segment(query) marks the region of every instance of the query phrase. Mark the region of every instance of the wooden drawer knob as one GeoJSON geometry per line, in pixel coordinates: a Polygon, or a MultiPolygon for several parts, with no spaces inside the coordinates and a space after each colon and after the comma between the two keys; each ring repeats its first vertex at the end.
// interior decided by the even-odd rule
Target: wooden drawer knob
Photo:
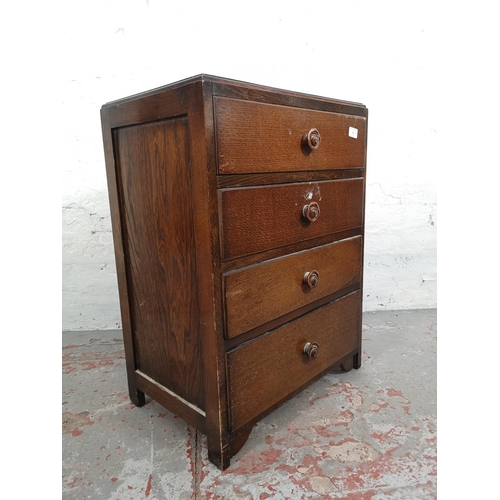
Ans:
{"type": "Polygon", "coordinates": [[[303,282],[308,285],[311,289],[317,287],[319,283],[319,275],[318,271],[314,270],[313,271],[307,272],[304,274],[303,278],[303,282]]]}
{"type": "Polygon", "coordinates": [[[314,150],[318,148],[320,144],[321,140],[321,137],[319,131],[315,128],[311,128],[308,133],[304,135],[302,140],[305,147],[306,145],[310,150],[314,150]]]}
{"type": "Polygon", "coordinates": [[[309,220],[310,222],[314,222],[318,219],[320,214],[320,210],[319,206],[317,202],[313,202],[309,204],[308,204],[303,207],[302,212],[303,216],[309,220]]]}
{"type": "Polygon", "coordinates": [[[309,342],[308,342],[304,345],[303,351],[307,356],[310,359],[314,359],[316,358],[318,354],[319,348],[318,344],[309,342]]]}

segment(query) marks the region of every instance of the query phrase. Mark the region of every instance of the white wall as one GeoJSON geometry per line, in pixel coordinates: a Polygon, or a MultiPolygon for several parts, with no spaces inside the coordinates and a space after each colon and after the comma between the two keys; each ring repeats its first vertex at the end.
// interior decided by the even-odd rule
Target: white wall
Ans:
{"type": "Polygon", "coordinates": [[[109,0],[72,2],[65,23],[63,74],[64,143],[63,202],[63,329],[107,329],[121,326],[99,117],[101,104],[201,73],[206,73],[275,87],[365,103],[369,107],[367,212],[365,268],[365,310],[436,307],[436,199],[437,141],[435,72],[443,56],[435,50],[438,33],[432,2],[369,1],[209,1],[109,0]]]}

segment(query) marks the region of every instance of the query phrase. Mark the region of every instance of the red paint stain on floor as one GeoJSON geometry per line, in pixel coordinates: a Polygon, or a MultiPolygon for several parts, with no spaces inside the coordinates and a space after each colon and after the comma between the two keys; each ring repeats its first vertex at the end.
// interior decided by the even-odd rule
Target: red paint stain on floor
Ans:
{"type": "Polygon", "coordinates": [[[211,492],[207,492],[206,500],[220,500],[221,498],[220,496],[216,494],[211,492]]]}
{"type": "Polygon", "coordinates": [[[352,476],[347,476],[344,480],[345,484],[349,490],[358,490],[363,488],[364,486],[364,481],[362,477],[363,476],[350,475],[352,476]]]}
{"type": "Polygon", "coordinates": [[[223,472],[222,475],[244,475],[261,473],[267,471],[276,463],[283,452],[277,449],[272,448],[257,454],[253,453],[248,453],[236,462],[234,470],[232,467],[223,472]]]}
{"type": "Polygon", "coordinates": [[[71,482],[70,482],[65,485],[69,488],[74,488],[77,482],[81,480],[83,478],[78,477],[74,477],[71,482]]]}
{"type": "Polygon", "coordinates": [[[80,364],[83,368],[81,369],[85,370],[89,370],[94,369],[101,368],[114,365],[114,362],[111,360],[101,360],[97,362],[98,363],[88,361],[80,363],[80,364]]]}
{"type": "Polygon", "coordinates": [[[150,474],[148,479],[147,488],[146,486],[145,496],[148,498],[151,492],[152,486],[152,474],[150,474]]]}
{"type": "Polygon", "coordinates": [[[353,385],[348,382],[347,383],[335,384],[331,389],[320,395],[312,398],[308,401],[311,406],[318,400],[330,397],[330,396],[339,394],[344,393],[350,393],[354,389],[355,389],[353,385]]]}
{"type": "Polygon", "coordinates": [[[194,445],[194,433],[196,433],[196,431],[189,426],[187,427],[188,437],[186,451],[187,457],[189,461],[189,469],[192,476],[193,478],[194,476],[195,467],[194,460],[194,455],[193,451],[194,445]]]}
{"type": "Polygon", "coordinates": [[[76,370],[76,368],[70,365],[72,364],[68,363],[62,363],[63,372],[61,373],[66,374],[68,374],[76,370]]]}
{"type": "Polygon", "coordinates": [[[397,391],[394,389],[390,388],[386,390],[388,396],[391,397],[401,397],[405,399],[406,399],[402,393],[401,391],[397,391]]]}
{"type": "MultiPolygon", "coordinates": [[[[333,437],[337,437],[341,435],[339,431],[335,430],[330,430],[328,426],[313,426],[314,431],[319,435],[323,437],[331,438],[333,437]]],[[[341,423],[337,423],[334,425],[343,425],[348,426],[348,422],[345,422],[341,423]]]]}
{"type": "Polygon", "coordinates": [[[342,497],[342,500],[371,500],[377,493],[377,491],[356,491],[358,492],[348,493],[347,496],[342,497]]]}
{"type": "Polygon", "coordinates": [[[276,471],[281,470],[282,470],[290,474],[291,475],[296,473],[298,468],[284,464],[281,464],[275,468],[276,471]]]}
{"type": "Polygon", "coordinates": [[[318,456],[314,457],[308,453],[303,459],[299,467],[308,468],[307,476],[323,476],[324,474],[321,468],[319,467],[318,462],[322,460],[322,458],[318,456]]]}
{"type": "Polygon", "coordinates": [[[305,428],[300,426],[290,425],[287,429],[285,434],[278,438],[273,436],[269,439],[266,438],[266,444],[270,445],[274,443],[277,447],[283,447],[288,449],[292,448],[295,449],[313,445],[312,440],[306,436],[302,434],[304,430],[306,434],[310,434],[310,427],[308,426],[305,428]]]}
{"type": "Polygon", "coordinates": [[[351,422],[354,418],[354,414],[349,410],[345,410],[336,414],[335,416],[336,422],[335,420],[335,425],[343,425],[347,426],[349,422],[351,422]]]}
{"type": "Polygon", "coordinates": [[[62,428],[63,434],[71,434],[74,438],[82,434],[81,427],[88,425],[92,425],[95,423],[88,416],[89,412],[85,411],[77,414],[74,414],[70,412],[64,412],[62,415],[62,428]]]}
{"type": "Polygon", "coordinates": [[[202,467],[200,473],[200,481],[199,479],[200,484],[203,483],[204,479],[208,476],[209,473],[209,469],[205,467],[202,467]]]}
{"type": "Polygon", "coordinates": [[[387,432],[371,432],[370,434],[372,438],[380,442],[384,442],[391,438],[393,434],[392,431],[394,430],[392,429],[387,432]]]}
{"type": "Polygon", "coordinates": [[[381,409],[387,408],[389,405],[389,403],[384,401],[385,402],[380,402],[374,403],[371,405],[370,406],[370,411],[374,412],[375,413],[379,413],[381,409]]]}
{"type": "Polygon", "coordinates": [[[282,450],[272,448],[270,449],[265,451],[261,453],[261,456],[264,460],[267,466],[273,463],[274,463],[278,460],[282,453],[282,450]]]}

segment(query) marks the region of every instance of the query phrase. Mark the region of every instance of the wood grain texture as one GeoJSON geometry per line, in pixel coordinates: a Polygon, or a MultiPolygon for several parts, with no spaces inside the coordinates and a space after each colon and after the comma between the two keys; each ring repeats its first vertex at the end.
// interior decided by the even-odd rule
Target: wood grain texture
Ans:
{"type": "Polygon", "coordinates": [[[219,188],[252,186],[256,185],[277,184],[315,181],[354,178],[362,178],[364,174],[362,167],[357,169],[341,169],[324,171],[302,172],[255,173],[253,174],[229,174],[217,176],[217,185],[219,188]]]}
{"type": "Polygon", "coordinates": [[[127,278],[137,366],[145,374],[199,408],[205,408],[201,349],[198,328],[199,307],[197,302],[195,240],[192,209],[188,141],[186,116],[181,118],[117,129],[115,135],[115,142],[121,191],[123,236],[127,265],[127,278]]]}
{"type": "Polygon", "coordinates": [[[202,432],[206,432],[206,419],[204,413],[178,397],[156,381],[137,370],[136,375],[138,387],[161,405],[180,417],[189,424],[193,426],[202,432]]]}
{"type": "Polygon", "coordinates": [[[362,216],[363,178],[355,179],[302,183],[248,188],[219,190],[222,216],[222,255],[225,260],[252,254],[306,240],[315,238],[361,226],[362,216]],[[303,206],[315,201],[320,205],[321,214],[316,222],[308,222],[302,215],[303,206]]]}
{"type": "Polygon", "coordinates": [[[221,96],[225,97],[286,106],[332,112],[343,114],[348,114],[358,116],[366,116],[366,108],[363,104],[354,102],[317,96],[294,91],[284,90],[260,85],[248,84],[231,80],[219,81],[213,80],[213,92],[214,96],[221,96]]]}
{"type": "Polygon", "coordinates": [[[229,388],[231,405],[231,428],[235,430],[251,420],[326,369],[358,346],[358,331],[360,320],[358,312],[360,297],[359,291],[351,294],[283,326],[258,339],[243,345],[228,354],[228,364],[230,384],[229,388]],[[317,359],[308,359],[303,352],[303,347],[308,342],[316,342],[319,346],[319,353],[317,359]]]}
{"type": "Polygon", "coordinates": [[[286,323],[293,321],[301,316],[310,312],[314,309],[321,307],[329,303],[355,291],[359,290],[359,282],[346,287],[339,291],[321,298],[311,303],[298,308],[280,317],[263,324],[255,328],[233,338],[225,340],[225,346],[227,351],[231,350],[240,345],[256,338],[286,323]]]}
{"type": "Polygon", "coordinates": [[[278,172],[341,169],[362,167],[364,163],[364,141],[366,121],[363,117],[283,106],[279,106],[218,97],[215,101],[215,111],[218,159],[218,171],[222,174],[237,174],[267,172],[278,172]],[[318,129],[321,136],[321,142],[318,149],[311,151],[302,147],[302,137],[312,128],[318,129]],[[357,139],[348,136],[350,127],[354,127],[358,132],[357,139]]]}
{"type": "Polygon", "coordinates": [[[131,322],[129,300],[129,294],[127,282],[125,256],[123,244],[122,223],[122,216],[120,209],[118,187],[119,181],[117,174],[115,161],[112,131],[110,125],[109,113],[107,109],[101,109],[101,119],[104,147],[110,209],[117,276],[124,343],[129,394],[132,402],[139,407],[145,405],[145,394],[138,389],[135,373],[137,366],[131,322]]]}
{"type": "Polygon", "coordinates": [[[281,247],[268,250],[258,254],[249,255],[232,260],[222,262],[221,269],[225,273],[266,261],[281,257],[290,254],[309,249],[356,236],[361,235],[361,228],[359,227],[316,238],[294,243],[281,247]]]}
{"type": "Polygon", "coordinates": [[[265,323],[282,316],[300,307],[309,304],[352,284],[359,282],[361,273],[361,237],[356,237],[313,249],[300,252],[245,269],[225,275],[225,296],[227,337],[232,338],[265,323]],[[304,273],[314,270],[319,272],[319,285],[312,289],[303,282],[304,273]]]}
{"type": "Polygon", "coordinates": [[[201,85],[211,91],[209,96],[222,96],[274,104],[322,110],[359,116],[367,116],[367,109],[363,104],[355,102],[314,95],[283,89],[277,89],[272,87],[205,74],[200,74],[143,92],[112,101],[105,104],[102,108],[109,108],[123,105],[129,102],[136,102],[155,96],[164,95],[173,90],[188,88],[193,85],[201,85]]]}
{"type": "Polygon", "coordinates": [[[218,220],[218,204],[216,191],[214,138],[213,123],[213,109],[210,82],[194,82],[187,86],[190,146],[192,170],[191,180],[193,195],[190,201],[193,205],[197,252],[197,283],[200,304],[198,321],[199,327],[199,336],[203,351],[203,373],[205,385],[206,430],[209,459],[223,468],[229,466],[230,450],[229,444],[225,368],[225,356],[223,340],[222,288],[220,276],[220,248],[218,220]]]}
{"type": "Polygon", "coordinates": [[[158,120],[186,114],[187,108],[185,88],[171,90],[161,93],[140,97],[132,100],[128,99],[118,102],[112,106],[108,106],[111,127],[114,128],[158,120]]]}

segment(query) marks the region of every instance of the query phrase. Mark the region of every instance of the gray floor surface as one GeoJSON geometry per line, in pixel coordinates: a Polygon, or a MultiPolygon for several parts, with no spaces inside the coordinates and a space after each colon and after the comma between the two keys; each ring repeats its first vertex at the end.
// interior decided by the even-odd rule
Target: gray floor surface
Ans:
{"type": "Polygon", "coordinates": [[[63,449],[62,466],[63,500],[106,499],[112,500],[169,499],[341,499],[345,500],[418,499],[436,499],[437,396],[436,383],[436,366],[437,314],[434,310],[385,311],[364,314],[362,368],[345,373],[331,372],[257,424],[244,447],[231,461],[231,467],[222,473],[208,461],[205,437],[149,398],[144,408],[135,408],[128,398],[123,345],[120,331],[63,332],[63,379],[62,414],[63,449]]]}

